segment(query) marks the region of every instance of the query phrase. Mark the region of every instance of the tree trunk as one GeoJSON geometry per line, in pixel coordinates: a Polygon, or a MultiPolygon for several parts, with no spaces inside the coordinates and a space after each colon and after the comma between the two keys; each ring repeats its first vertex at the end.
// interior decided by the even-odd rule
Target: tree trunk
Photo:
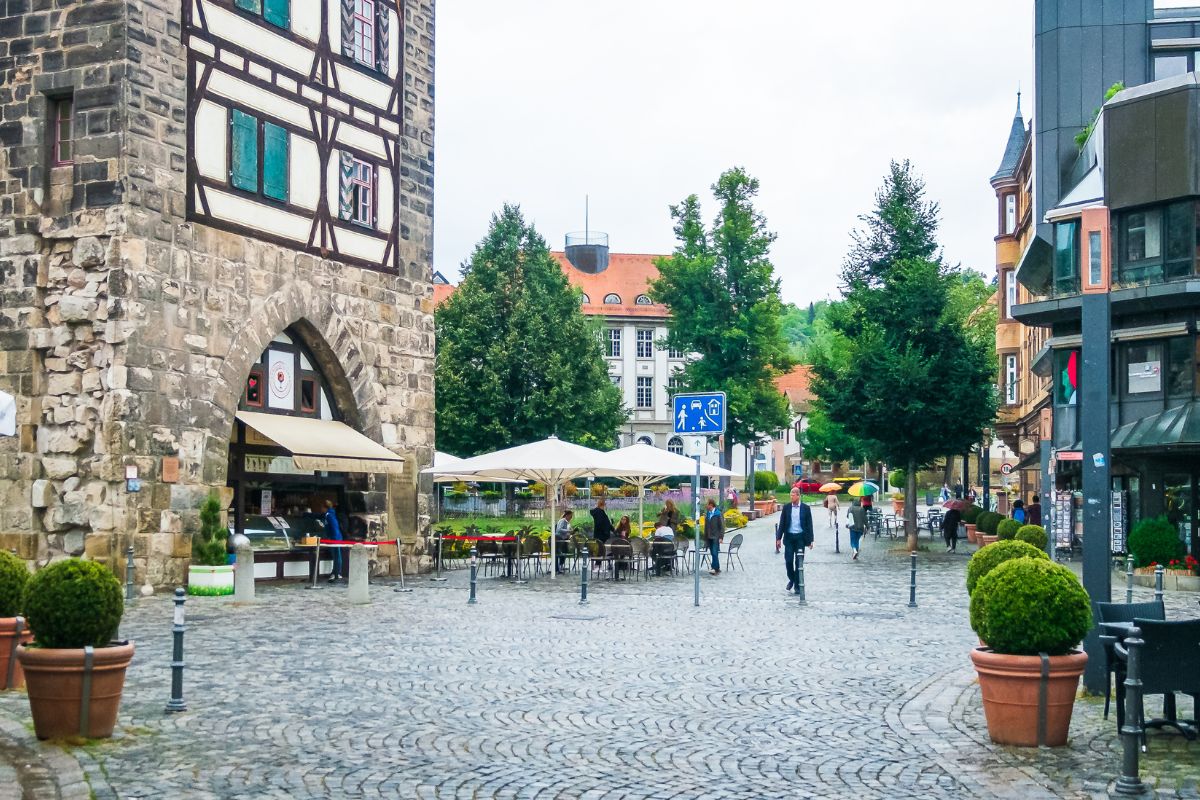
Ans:
{"type": "Polygon", "coordinates": [[[909,552],[916,550],[918,545],[918,531],[916,521],[916,502],[917,498],[916,477],[916,461],[910,460],[907,465],[905,493],[905,503],[904,524],[909,552]]]}
{"type": "MultiPolygon", "coordinates": [[[[730,436],[726,435],[721,438],[722,447],[721,450],[721,466],[732,471],[732,459],[733,443],[730,436]]],[[[723,476],[720,481],[721,493],[720,497],[723,498],[726,496],[731,479],[723,476]]]]}
{"type": "Polygon", "coordinates": [[[948,487],[953,485],[953,473],[954,455],[947,455],[943,476],[944,478],[943,484],[948,487]]]}

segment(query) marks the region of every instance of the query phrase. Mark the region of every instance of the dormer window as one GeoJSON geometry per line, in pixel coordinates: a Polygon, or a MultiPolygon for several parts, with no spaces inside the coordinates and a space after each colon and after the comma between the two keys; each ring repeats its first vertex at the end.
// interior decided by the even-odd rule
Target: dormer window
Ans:
{"type": "Polygon", "coordinates": [[[635,302],[636,305],[651,305],[652,303],[651,299],[645,294],[641,294],[636,297],[635,302]]]}
{"type": "Polygon", "coordinates": [[[614,293],[610,293],[605,296],[604,300],[604,304],[609,305],[621,305],[622,301],[619,295],[614,293]]]}
{"type": "Polygon", "coordinates": [[[586,293],[581,293],[581,300],[582,304],[589,304],[591,303],[589,295],[586,293]]]}

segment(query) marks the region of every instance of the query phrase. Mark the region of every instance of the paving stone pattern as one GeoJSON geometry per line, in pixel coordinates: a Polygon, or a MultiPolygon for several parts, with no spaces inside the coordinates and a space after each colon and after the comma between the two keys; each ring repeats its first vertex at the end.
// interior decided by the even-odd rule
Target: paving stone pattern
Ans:
{"type": "MultiPolygon", "coordinates": [[[[169,686],[171,603],[165,596],[139,601],[127,616],[124,632],[139,643],[115,739],[68,751],[33,741],[23,696],[0,696],[0,753],[11,756],[0,770],[0,797],[70,798],[82,775],[96,798],[680,798],[1092,798],[1108,796],[1120,762],[1114,722],[1101,721],[1102,701],[1078,702],[1071,747],[1039,751],[994,747],[988,741],[968,652],[972,645],[962,576],[967,554],[922,553],[917,609],[908,609],[907,556],[888,553],[888,541],[869,542],[860,561],[833,554],[829,534],[818,530],[818,547],[808,561],[806,608],[784,591],[784,571],[766,519],[746,531],[745,569],[703,579],[703,608],[693,609],[691,578],[592,584],[590,605],[578,605],[578,577],[514,586],[498,578],[481,581],[478,606],[467,606],[466,570],[452,570],[444,585],[418,578],[413,593],[393,593],[391,584],[373,585],[371,606],[350,607],[343,588],[260,587],[260,603],[240,608],[215,597],[188,600],[186,714],[164,715],[169,686]],[[60,786],[39,784],[53,758],[70,762],[60,786]]],[[[1157,780],[1158,797],[1196,797],[1197,748],[1177,736],[1153,736],[1147,772],[1157,780]]],[[[1194,598],[1171,597],[1173,615],[1195,612],[1194,598]]]]}

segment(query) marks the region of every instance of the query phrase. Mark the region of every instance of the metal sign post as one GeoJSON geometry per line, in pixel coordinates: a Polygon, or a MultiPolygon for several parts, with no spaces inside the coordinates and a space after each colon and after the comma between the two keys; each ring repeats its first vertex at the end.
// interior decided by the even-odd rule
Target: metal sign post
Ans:
{"type": "Polygon", "coordinates": [[[694,485],[694,567],[694,606],[700,607],[700,532],[701,518],[700,495],[701,461],[706,436],[724,434],[726,425],[727,407],[725,392],[702,393],[679,394],[672,396],[672,410],[675,434],[691,434],[696,437],[693,456],[696,460],[696,469],[694,485]]]}

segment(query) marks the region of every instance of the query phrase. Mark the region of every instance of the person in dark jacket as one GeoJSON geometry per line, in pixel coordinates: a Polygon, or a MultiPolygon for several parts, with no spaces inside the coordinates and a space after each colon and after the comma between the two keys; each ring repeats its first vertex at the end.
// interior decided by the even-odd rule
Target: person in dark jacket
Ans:
{"type": "Polygon", "coordinates": [[[596,507],[590,511],[593,521],[593,535],[596,540],[602,543],[606,542],[612,535],[614,531],[614,527],[610,518],[605,510],[606,502],[604,498],[600,498],[597,502],[596,507]]]}
{"type": "Polygon", "coordinates": [[[1030,497],[1030,503],[1026,510],[1027,512],[1026,518],[1027,524],[1034,525],[1042,525],[1042,510],[1039,496],[1036,494],[1030,497]]]}
{"type": "Polygon", "coordinates": [[[944,540],[947,546],[947,552],[955,552],[958,535],[958,530],[961,519],[961,512],[956,508],[950,508],[943,517],[941,526],[944,540]]]}
{"type": "Polygon", "coordinates": [[[724,518],[714,499],[710,498],[707,502],[707,507],[704,522],[704,532],[711,556],[711,566],[710,575],[720,575],[720,564],[719,560],[720,546],[724,533],[724,518]]]}
{"type": "Polygon", "coordinates": [[[780,540],[784,543],[785,564],[788,578],[787,591],[792,591],[797,580],[796,557],[806,547],[811,550],[813,546],[813,521],[810,507],[800,501],[800,491],[794,487],[790,494],[790,503],[783,507],[776,531],[776,548],[778,553],[780,540]]]}
{"type": "MultiPolygon", "coordinates": [[[[325,503],[324,524],[324,538],[341,541],[343,537],[335,506],[332,500],[327,499],[325,503]]],[[[343,564],[342,546],[333,546],[333,563],[332,572],[328,582],[334,583],[340,578],[345,580],[346,574],[343,564]]]]}
{"type": "Polygon", "coordinates": [[[680,524],[680,515],[673,501],[668,498],[665,502],[656,519],[656,529],[665,526],[669,527],[673,530],[677,531],[680,524]]]}
{"type": "Polygon", "coordinates": [[[849,523],[850,541],[852,552],[852,560],[857,560],[859,555],[861,539],[867,528],[868,521],[866,509],[859,498],[855,498],[847,512],[849,523]]]}

